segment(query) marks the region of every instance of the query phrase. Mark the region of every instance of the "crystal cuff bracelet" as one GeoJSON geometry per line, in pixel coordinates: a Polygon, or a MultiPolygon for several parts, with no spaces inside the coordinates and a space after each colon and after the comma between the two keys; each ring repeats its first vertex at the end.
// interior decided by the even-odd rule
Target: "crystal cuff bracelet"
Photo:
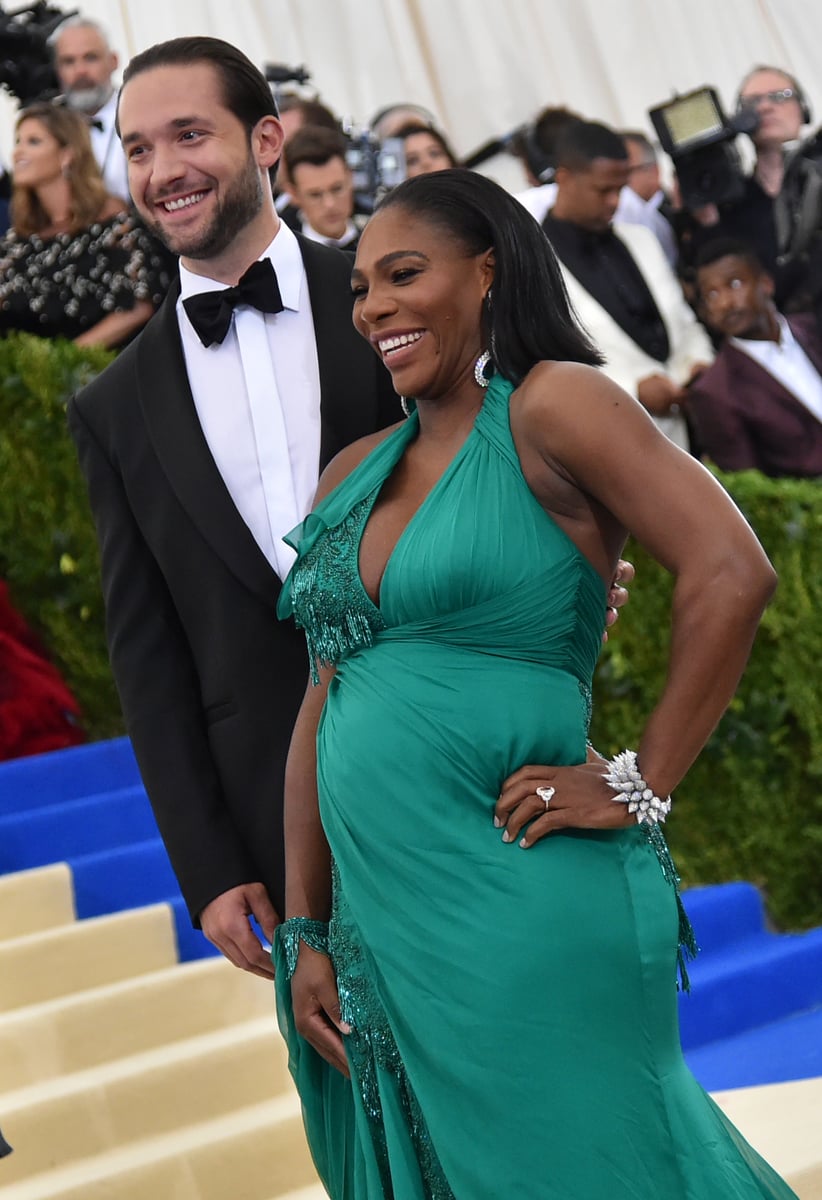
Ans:
{"type": "Polygon", "coordinates": [[[662,799],[656,795],[643,778],[639,769],[636,751],[626,749],[612,758],[607,765],[609,769],[603,776],[604,780],[617,793],[613,800],[627,804],[629,812],[635,814],[638,824],[649,823],[656,824],[664,822],[671,809],[671,796],[662,799]]]}

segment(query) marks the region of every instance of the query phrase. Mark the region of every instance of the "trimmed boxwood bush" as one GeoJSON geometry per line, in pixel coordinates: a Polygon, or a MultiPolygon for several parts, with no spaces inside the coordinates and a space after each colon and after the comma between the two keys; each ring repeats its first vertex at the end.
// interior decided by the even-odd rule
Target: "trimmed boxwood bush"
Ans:
{"type": "MultiPolygon", "coordinates": [[[[777,924],[797,928],[822,923],[822,624],[822,488],[814,481],[771,480],[753,471],[719,477],[757,531],[781,578],[777,593],[764,618],[745,677],[721,725],[679,789],[668,829],[671,846],[686,884],[746,878],[762,886],[777,924]]],[[[82,706],[89,736],[102,739],[124,731],[106,656],[95,539],[83,484],[64,418],[67,398],[110,360],[110,353],[80,350],[71,343],[46,341],[19,334],[0,340],[0,568],[17,605],[42,636],[82,706]]],[[[671,580],[637,545],[625,551],[638,567],[631,602],[604,650],[595,682],[592,740],[604,754],[633,745],[662,687],[666,668],[671,580]]]]}

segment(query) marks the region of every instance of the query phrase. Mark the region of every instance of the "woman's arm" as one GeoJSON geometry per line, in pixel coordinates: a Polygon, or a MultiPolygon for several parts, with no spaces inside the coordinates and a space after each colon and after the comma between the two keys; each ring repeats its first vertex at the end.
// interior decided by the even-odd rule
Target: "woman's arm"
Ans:
{"type": "Polygon", "coordinates": [[[153,314],[155,308],[147,301],[137,300],[132,309],[111,313],[73,340],[76,345],[83,347],[101,346],[107,348],[116,348],[145,325],[153,314]]]}
{"type": "Polygon", "coordinates": [[[315,686],[309,682],[293,731],[285,771],[286,918],[301,917],[328,922],[331,910],[331,864],[330,853],[319,815],[316,770],[316,740],[318,727],[332,670],[322,669],[320,683],[315,686]]]}
{"type": "MultiPolygon", "coordinates": [[[[774,589],[777,578],[749,525],[711,474],[662,436],[638,404],[598,373],[566,364],[553,364],[530,375],[517,419],[511,421],[523,450],[523,468],[535,493],[606,578],[629,530],[675,578],[669,663],[665,688],[640,737],[638,751],[643,776],[657,795],[664,798],[677,786],[705,744],[734,693],[748,657],[761,614],[774,589]]],[[[539,776],[540,768],[527,767],[507,780],[497,818],[506,818],[515,811],[522,820],[507,829],[512,841],[526,821],[543,812],[526,836],[527,845],[555,827],[620,827],[634,821],[601,778],[601,768],[583,764],[577,768],[557,768],[539,776]],[[543,783],[557,788],[548,811],[533,789],[543,783]],[[530,817],[519,810],[527,799],[530,817]]]]}

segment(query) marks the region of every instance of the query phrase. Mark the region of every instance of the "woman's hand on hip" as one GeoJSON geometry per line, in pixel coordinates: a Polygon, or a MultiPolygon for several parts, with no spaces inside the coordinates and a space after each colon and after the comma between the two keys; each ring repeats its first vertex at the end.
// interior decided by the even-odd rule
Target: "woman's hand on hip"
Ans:
{"type": "Polygon", "coordinates": [[[329,957],[301,943],[297,965],[291,981],[292,1002],[295,1025],[298,1032],[316,1051],[321,1057],[347,1077],[350,1077],[342,1036],[350,1032],[350,1027],[341,1017],[336,978],[333,966],[329,957]]]}
{"type": "Polygon", "coordinates": [[[629,813],[626,805],[615,800],[615,793],[604,780],[603,764],[590,762],[572,766],[526,765],[505,780],[494,813],[494,824],[503,831],[503,841],[518,842],[522,848],[528,848],[550,833],[570,828],[595,829],[615,829],[631,827],[636,824],[635,816],[629,813]]]}

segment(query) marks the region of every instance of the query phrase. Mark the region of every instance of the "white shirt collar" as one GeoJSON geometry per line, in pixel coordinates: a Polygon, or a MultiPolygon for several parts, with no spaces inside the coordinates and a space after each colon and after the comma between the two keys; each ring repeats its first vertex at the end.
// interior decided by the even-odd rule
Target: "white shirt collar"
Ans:
{"type": "MultiPolygon", "coordinates": [[[[281,297],[286,310],[299,311],[300,294],[304,272],[303,260],[295,234],[282,220],[277,232],[266,250],[259,256],[259,260],[270,259],[276,272],[281,297]]],[[[180,301],[194,295],[214,290],[222,290],[227,286],[224,282],[191,272],[180,262],[179,266],[180,282],[180,301]]]]}

